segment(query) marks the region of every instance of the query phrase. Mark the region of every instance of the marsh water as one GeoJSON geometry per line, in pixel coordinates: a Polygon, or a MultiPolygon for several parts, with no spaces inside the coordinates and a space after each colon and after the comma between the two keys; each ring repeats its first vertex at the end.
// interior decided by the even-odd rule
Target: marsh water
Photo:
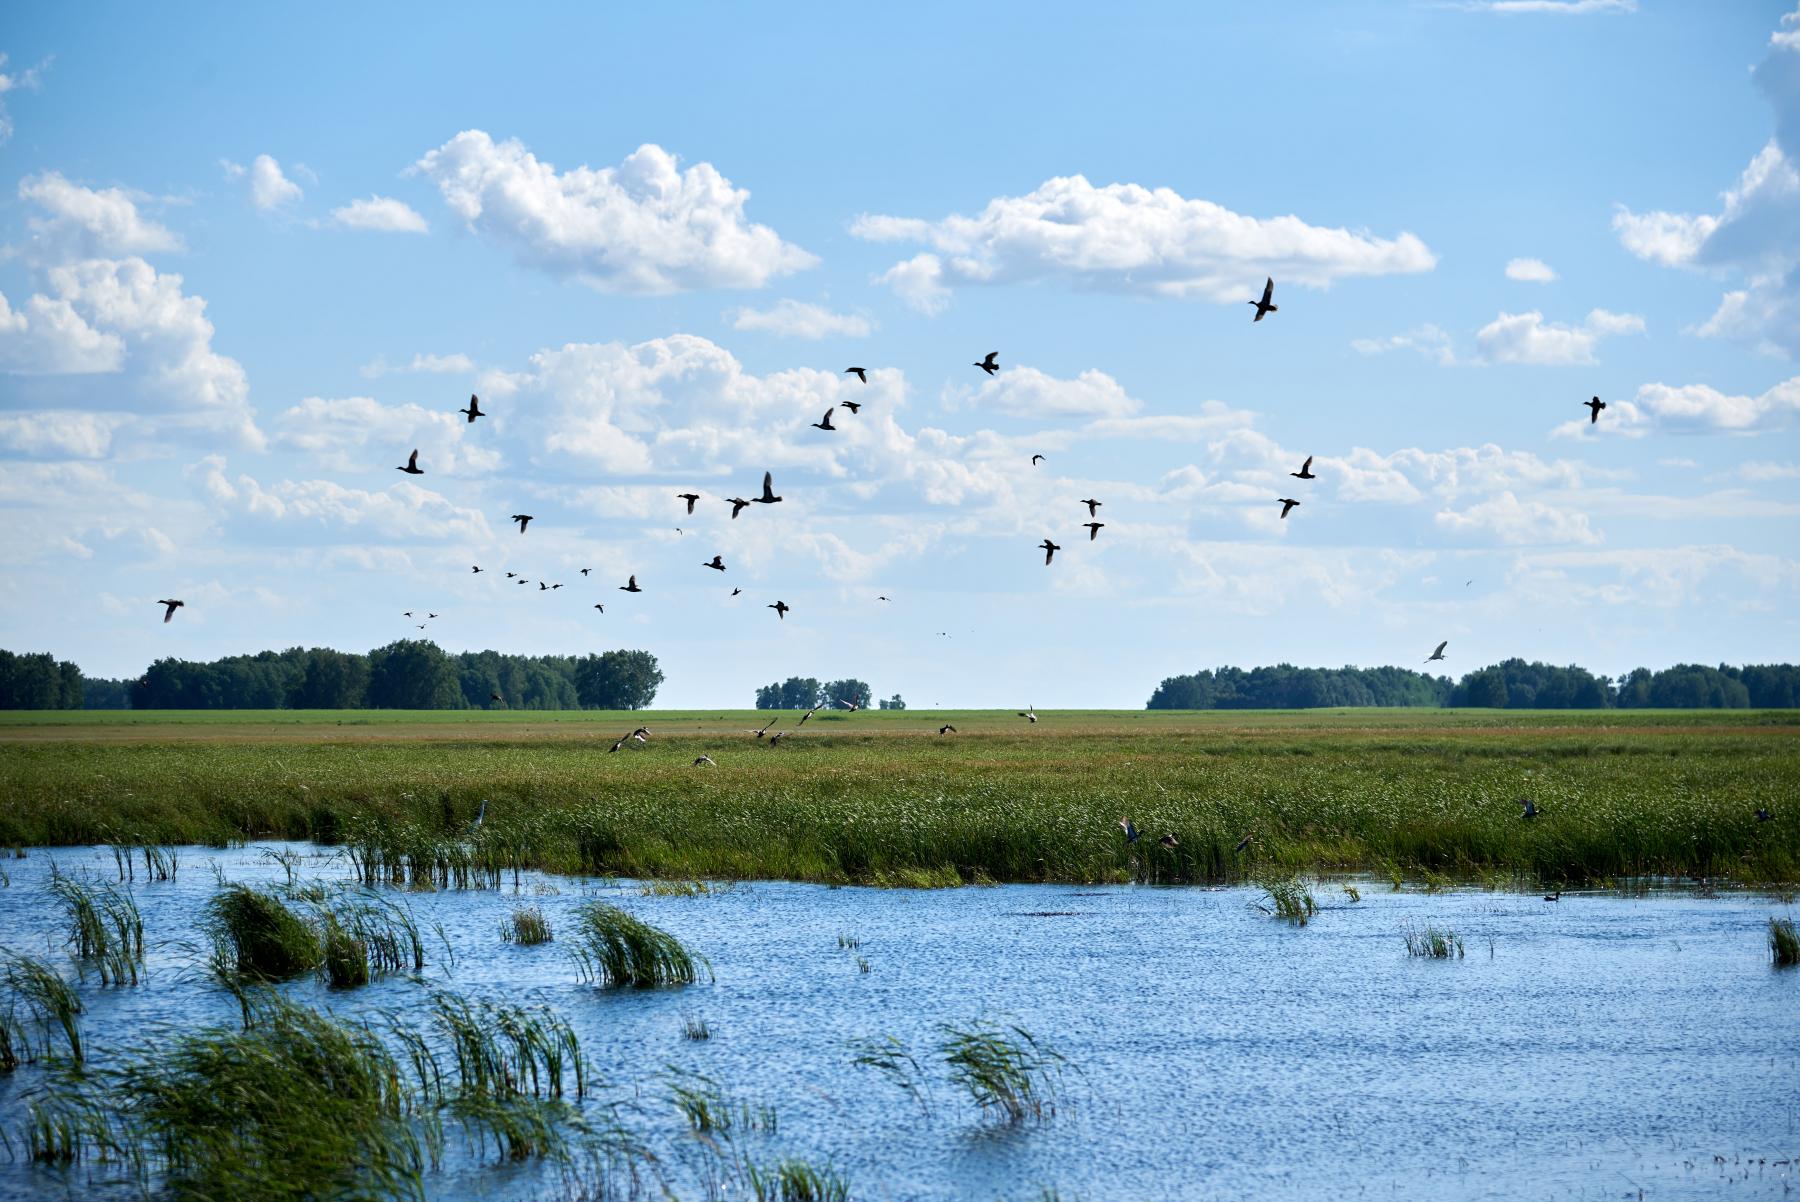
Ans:
{"type": "MultiPolygon", "coordinates": [[[[1800,971],[1771,967],[1766,920],[1793,910],[1766,895],[1658,889],[1641,896],[1393,890],[1385,881],[1312,885],[1321,910],[1301,928],[1258,909],[1258,890],[1034,885],[915,892],[755,882],[691,897],[646,895],[635,882],[524,875],[516,888],[400,893],[429,937],[427,972],[337,993],[309,978],[282,987],[298,999],[344,1016],[419,1006],[432,988],[551,1006],[575,1026],[585,1052],[624,1095],[654,1148],[674,1197],[706,1197],[704,1161],[660,1082],[666,1066],[707,1074],[736,1100],[776,1109],[777,1130],[738,1137],[757,1157],[831,1162],[860,1199],[1587,1199],[1787,1197],[1800,1181],[1800,971]],[[564,947],[504,944],[501,924],[521,900],[540,906],[555,931],[590,897],[603,897],[670,931],[711,962],[714,980],[680,990],[603,990],[579,983],[564,947]],[[932,1063],[938,1025],[983,1017],[1017,1022],[1069,1059],[1052,1116],[1011,1125],[984,1119],[932,1063]],[[851,1041],[891,1036],[906,1044],[927,1070],[929,1113],[875,1072],[851,1065],[851,1041]],[[1456,930],[1466,954],[1446,961],[1408,958],[1401,932],[1428,923],[1456,930]],[[684,1038],[688,1018],[705,1020],[711,1039],[684,1038]]],[[[96,1061],[165,1029],[236,1023],[238,1006],[196,967],[201,912],[217,881],[277,882],[285,870],[254,848],[184,849],[174,882],[133,884],[149,943],[147,980],[133,988],[84,987],[84,1039],[96,1061]]],[[[111,850],[65,847],[6,862],[0,897],[0,944],[67,965],[62,914],[47,888],[51,866],[115,880],[111,850]]],[[[0,1160],[0,1196],[90,1197],[104,1168],[41,1169],[17,1154],[24,1096],[39,1078],[29,1067],[0,1080],[0,1120],[16,1154],[0,1160]]],[[[434,1198],[560,1197],[550,1168],[484,1168],[462,1155],[429,1181],[434,1198]]],[[[282,844],[305,855],[301,880],[345,881],[349,867],[326,848],[282,844]]]]}

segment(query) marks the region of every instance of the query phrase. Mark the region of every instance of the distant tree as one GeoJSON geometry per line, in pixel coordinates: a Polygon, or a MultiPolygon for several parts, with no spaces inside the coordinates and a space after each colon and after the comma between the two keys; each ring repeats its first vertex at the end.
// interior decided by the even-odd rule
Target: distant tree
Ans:
{"type": "Polygon", "coordinates": [[[755,708],[762,710],[771,710],[780,708],[781,698],[781,685],[777,682],[757,688],[755,696],[755,708]]]}
{"type": "Polygon", "coordinates": [[[1502,708],[1507,707],[1510,695],[1505,673],[1498,667],[1488,667],[1466,675],[1456,691],[1452,704],[1473,707],[1502,708]]]}
{"type": "Polygon", "coordinates": [[[121,710],[131,708],[131,682],[124,680],[83,677],[83,708],[91,710],[121,710]]]}
{"type": "Polygon", "coordinates": [[[879,703],[879,708],[883,710],[903,710],[907,707],[900,694],[896,693],[894,696],[888,699],[882,699],[879,703]]]}
{"type": "Polygon", "coordinates": [[[813,709],[823,701],[820,683],[816,678],[791,677],[781,685],[780,706],[777,708],[801,710],[813,709]]]}
{"type": "Polygon", "coordinates": [[[852,678],[829,682],[824,687],[824,697],[827,704],[833,707],[840,707],[846,704],[851,704],[861,707],[871,706],[873,697],[871,687],[865,682],[852,678]]]}
{"type": "Polygon", "coordinates": [[[319,709],[340,709],[364,707],[370,678],[370,664],[368,656],[345,653],[326,648],[314,648],[304,652],[302,674],[289,699],[289,704],[296,708],[319,709]]]}
{"type": "Polygon", "coordinates": [[[597,656],[589,655],[576,662],[574,670],[575,686],[580,705],[587,708],[632,710],[648,707],[664,678],[653,655],[644,651],[616,650],[597,656]]]}
{"type": "Polygon", "coordinates": [[[372,708],[395,709],[440,709],[459,708],[463,702],[455,671],[449,659],[436,644],[427,640],[400,640],[370,652],[366,705],[372,708]]]}

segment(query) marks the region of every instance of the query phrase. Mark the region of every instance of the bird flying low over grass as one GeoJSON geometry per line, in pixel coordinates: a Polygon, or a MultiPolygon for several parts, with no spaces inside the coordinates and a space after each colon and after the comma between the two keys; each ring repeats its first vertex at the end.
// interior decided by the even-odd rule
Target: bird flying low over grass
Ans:
{"type": "Polygon", "coordinates": [[[1768,807],[1764,806],[1755,811],[1755,817],[1759,824],[1773,820],[1774,815],[1768,807]]]}
{"type": "Polygon", "coordinates": [[[1179,845],[1176,837],[1172,831],[1159,838],[1158,843],[1166,849],[1174,849],[1179,845]]]}
{"type": "Polygon", "coordinates": [[[419,475],[426,474],[417,466],[418,450],[414,449],[410,455],[407,464],[396,469],[410,475],[419,475]]]}
{"type": "Polygon", "coordinates": [[[998,352],[990,351],[983,360],[972,364],[981,369],[990,376],[996,374],[998,367],[998,352]]]}
{"type": "Polygon", "coordinates": [[[469,406],[465,409],[459,409],[458,412],[465,414],[467,419],[467,423],[471,424],[478,418],[486,416],[479,408],[478,396],[472,394],[469,400],[469,406]]]}
{"type": "Polygon", "coordinates": [[[693,760],[691,766],[716,766],[715,761],[708,755],[702,754],[693,760]]]}
{"type": "Polygon", "coordinates": [[[1236,845],[1234,849],[1235,853],[1244,853],[1254,841],[1254,833],[1247,833],[1236,845]]]}
{"type": "Polygon", "coordinates": [[[1038,721],[1038,717],[1035,713],[1034,706],[1028,705],[1027,711],[1023,711],[1017,712],[1017,716],[1027,719],[1030,723],[1034,724],[1038,721]]]}
{"type": "Polygon", "coordinates": [[[1266,279],[1265,286],[1260,300],[1254,300],[1246,302],[1256,307],[1256,311],[1253,318],[1253,322],[1260,322],[1266,314],[1278,311],[1278,307],[1272,303],[1273,284],[1272,277],[1266,279]]]}
{"type": "Polygon", "coordinates": [[[1539,815],[1540,811],[1532,799],[1519,799],[1518,803],[1522,808],[1521,818],[1527,820],[1534,819],[1539,815]]]}
{"type": "Polygon", "coordinates": [[[1440,642],[1432,653],[1425,662],[1431,662],[1444,660],[1446,658],[1444,653],[1447,646],[1447,640],[1440,642]]]}
{"type": "Polygon", "coordinates": [[[169,623],[177,609],[185,605],[185,601],[174,599],[159,599],[156,603],[165,606],[165,612],[163,620],[164,625],[169,623]]]}
{"type": "Polygon", "coordinates": [[[510,520],[519,523],[519,529],[522,535],[525,531],[529,523],[533,519],[533,515],[523,514],[513,514],[510,520]]]}
{"type": "Polygon", "coordinates": [[[866,370],[862,367],[849,367],[844,370],[843,374],[853,374],[857,376],[862,383],[867,384],[867,379],[866,370]]]}
{"type": "Polygon", "coordinates": [[[1140,838],[1140,834],[1134,823],[1127,817],[1121,817],[1117,824],[1123,832],[1127,845],[1134,844],[1140,838]]]}
{"type": "Polygon", "coordinates": [[[1598,396],[1594,396],[1589,402],[1583,402],[1584,406],[1590,409],[1590,426],[1597,423],[1599,413],[1608,406],[1598,396]]]}
{"type": "Polygon", "coordinates": [[[957,733],[957,729],[951,724],[943,724],[938,730],[939,735],[942,736],[952,733],[957,733]]]}

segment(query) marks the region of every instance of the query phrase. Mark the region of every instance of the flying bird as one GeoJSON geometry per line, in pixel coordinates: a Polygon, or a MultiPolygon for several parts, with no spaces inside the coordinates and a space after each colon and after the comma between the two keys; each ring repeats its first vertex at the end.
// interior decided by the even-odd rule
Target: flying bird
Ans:
{"type": "Polygon", "coordinates": [[[1174,834],[1170,832],[1161,837],[1158,841],[1161,846],[1167,849],[1173,849],[1178,846],[1178,840],[1174,834]]]}
{"type": "Polygon", "coordinates": [[[1272,303],[1273,282],[1272,277],[1267,279],[1260,301],[1247,301],[1257,309],[1252,322],[1260,322],[1267,313],[1278,311],[1278,307],[1272,303]]]}
{"type": "Polygon", "coordinates": [[[549,586],[544,582],[539,582],[540,591],[548,591],[549,586]]]}
{"type": "Polygon", "coordinates": [[[945,724],[938,729],[941,736],[951,733],[957,733],[956,728],[950,724],[945,724]]]}
{"type": "Polygon", "coordinates": [[[427,617],[429,619],[436,619],[439,615],[435,613],[428,612],[427,617]]]}
{"type": "Polygon", "coordinates": [[[1045,565],[1049,565],[1052,561],[1054,555],[1057,550],[1061,549],[1059,545],[1055,544],[1047,537],[1039,546],[1046,551],[1045,565]]]}
{"type": "Polygon", "coordinates": [[[694,511],[694,506],[699,498],[699,494],[689,493],[683,493],[681,494],[676,494],[678,498],[686,502],[686,513],[691,516],[694,511]]]}
{"type": "Polygon", "coordinates": [[[1084,499],[1081,503],[1085,504],[1089,509],[1090,518],[1097,516],[1096,510],[1104,503],[1095,499],[1084,499]]]}
{"type": "Polygon", "coordinates": [[[479,409],[478,396],[472,394],[469,401],[469,406],[465,409],[459,409],[458,412],[466,414],[468,423],[472,424],[477,418],[487,416],[479,409]]]}
{"type": "Polygon", "coordinates": [[[1522,807],[1522,819],[1530,820],[1535,818],[1539,815],[1539,811],[1532,799],[1519,799],[1519,803],[1522,807]]]}
{"type": "Polygon", "coordinates": [[[580,574],[585,577],[589,575],[591,570],[590,568],[584,568],[580,570],[580,574]]]}
{"type": "Polygon", "coordinates": [[[600,603],[596,603],[593,607],[594,608],[602,613],[604,612],[604,605],[600,603]]]}
{"type": "Polygon", "coordinates": [[[711,561],[703,564],[703,567],[711,568],[722,572],[726,570],[726,565],[724,565],[721,555],[715,554],[711,561]]]}
{"type": "Polygon", "coordinates": [[[507,571],[504,573],[507,578],[516,578],[518,574],[511,571],[507,571]]]}
{"type": "Polygon", "coordinates": [[[884,595],[878,595],[877,600],[883,602],[890,602],[891,600],[888,596],[884,595]]]}
{"type": "Polygon", "coordinates": [[[694,759],[691,766],[716,766],[715,762],[710,756],[702,754],[694,759]]]}
{"type": "Polygon", "coordinates": [[[1234,849],[1236,853],[1242,853],[1249,847],[1254,840],[1254,833],[1247,833],[1236,845],[1234,849]]]}
{"type": "Polygon", "coordinates": [[[775,604],[765,606],[776,610],[778,615],[778,619],[785,620],[785,614],[790,608],[783,602],[778,600],[775,604]]]}
{"type": "Polygon", "coordinates": [[[1134,823],[1127,817],[1122,817],[1117,824],[1123,832],[1128,845],[1133,844],[1139,839],[1140,835],[1134,823]]]}
{"type": "Polygon", "coordinates": [[[1031,462],[1032,466],[1036,466],[1040,462],[1045,460],[1044,456],[1040,454],[1034,454],[1031,458],[1031,462]]]}
{"type": "Polygon", "coordinates": [[[805,712],[797,725],[803,726],[808,719],[816,713],[819,706],[815,706],[805,712]]]}
{"type": "Polygon", "coordinates": [[[1038,721],[1038,717],[1035,713],[1034,706],[1028,705],[1028,711],[1017,712],[1017,716],[1025,718],[1031,723],[1034,724],[1038,721]]]}
{"type": "Polygon", "coordinates": [[[834,431],[838,428],[832,424],[831,419],[833,408],[828,408],[825,412],[821,421],[810,424],[814,427],[825,431],[834,431]]]}
{"type": "Polygon", "coordinates": [[[747,507],[750,501],[740,498],[730,498],[727,503],[732,506],[731,518],[735,520],[743,509],[747,507]]]}
{"type": "Polygon", "coordinates": [[[561,583],[551,584],[552,591],[559,589],[564,586],[561,583]]]}
{"type": "Polygon", "coordinates": [[[619,591],[626,591],[632,593],[636,593],[644,591],[637,585],[634,574],[629,576],[627,586],[618,586],[619,591]]]}
{"type": "Polygon", "coordinates": [[[415,616],[413,611],[403,611],[403,616],[410,618],[415,616]]]}
{"type": "Polygon", "coordinates": [[[491,692],[490,697],[490,701],[493,702],[498,703],[503,701],[501,694],[497,692],[491,692]]]}
{"type": "Polygon", "coordinates": [[[417,467],[418,450],[414,449],[411,453],[407,465],[395,469],[411,475],[420,475],[425,474],[422,469],[417,467]]]}
{"type": "Polygon", "coordinates": [[[998,371],[998,352],[989,352],[982,361],[973,364],[991,376],[998,371]]]}
{"type": "Polygon", "coordinates": [[[1097,537],[1097,533],[1099,529],[1103,528],[1105,524],[1096,521],[1092,521],[1083,525],[1090,530],[1090,541],[1094,541],[1097,537]]]}
{"type": "Polygon", "coordinates": [[[839,405],[850,411],[853,415],[859,413],[863,403],[862,402],[840,401],[839,405]]]}
{"type": "Polygon", "coordinates": [[[752,732],[758,739],[763,738],[765,733],[775,722],[778,718],[778,714],[776,717],[772,717],[768,723],[765,723],[764,727],[752,732]]]}
{"type": "Polygon", "coordinates": [[[742,591],[741,588],[734,587],[730,596],[734,597],[740,595],[742,591]]]}
{"type": "Polygon", "coordinates": [[[756,503],[769,504],[782,502],[783,498],[774,494],[772,487],[772,473],[765,471],[762,495],[752,500],[756,503]]]}
{"type": "Polygon", "coordinates": [[[839,699],[836,703],[850,712],[856,712],[861,706],[856,702],[839,699]]]}
{"type": "Polygon", "coordinates": [[[523,585],[527,585],[531,583],[528,579],[520,577],[517,581],[518,584],[523,585]]]}
{"type": "Polygon", "coordinates": [[[1447,644],[1447,640],[1441,642],[1425,662],[1431,662],[1444,660],[1446,658],[1444,654],[1447,644]]]}
{"type": "Polygon", "coordinates": [[[842,374],[853,374],[857,376],[862,383],[867,384],[866,370],[861,367],[847,367],[842,374]]]}
{"type": "Polygon", "coordinates": [[[1286,498],[1277,499],[1283,507],[1280,516],[1284,520],[1292,509],[1302,503],[1296,499],[1286,498]]]}
{"type": "Polygon", "coordinates": [[[1590,425],[1597,423],[1599,412],[1603,410],[1607,407],[1605,402],[1601,401],[1598,396],[1595,396],[1588,402],[1583,403],[1585,407],[1590,408],[1590,425]]]}
{"type": "Polygon", "coordinates": [[[775,733],[775,734],[769,737],[768,744],[771,748],[777,745],[787,732],[784,731],[775,733]]]}
{"type": "Polygon", "coordinates": [[[519,523],[520,534],[524,533],[529,522],[533,519],[533,515],[521,514],[516,514],[511,516],[511,520],[519,523]]]}
{"type": "Polygon", "coordinates": [[[159,599],[156,603],[166,607],[163,621],[164,625],[170,622],[176,609],[183,607],[186,603],[182,600],[170,599],[159,599]]]}
{"type": "Polygon", "coordinates": [[[1307,480],[1315,479],[1316,475],[1309,470],[1315,456],[1309,455],[1298,472],[1289,473],[1291,477],[1307,480]]]}
{"type": "Polygon", "coordinates": [[[472,565],[472,573],[478,574],[482,572],[482,569],[478,566],[472,565]]]}

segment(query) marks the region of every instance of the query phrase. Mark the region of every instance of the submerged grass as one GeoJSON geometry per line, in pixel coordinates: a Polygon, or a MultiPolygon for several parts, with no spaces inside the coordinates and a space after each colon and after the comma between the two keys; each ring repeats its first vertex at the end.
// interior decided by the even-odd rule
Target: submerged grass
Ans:
{"type": "Polygon", "coordinates": [[[65,875],[53,867],[50,888],[64,907],[70,926],[67,942],[84,971],[91,968],[97,971],[103,985],[137,985],[144,958],[144,931],[142,917],[132,896],[110,884],[65,875]]]}
{"type": "Polygon", "coordinates": [[[1428,923],[1422,927],[1406,926],[1402,932],[1407,954],[1411,957],[1445,959],[1465,957],[1464,940],[1449,928],[1440,928],[1428,923]]]}
{"type": "Polygon", "coordinates": [[[0,715],[1,845],[93,843],[124,829],[143,845],[308,837],[343,845],[365,884],[489,888],[526,867],[681,882],[769,878],[941,887],[987,880],[1214,882],[1241,880],[1254,867],[1313,873],[1384,867],[1418,880],[1462,879],[1491,872],[1508,879],[1579,883],[1684,874],[1757,883],[1800,880],[1800,823],[1753,819],[1768,797],[1800,795],[1800,712],[1350,711],[1287,713],[1044,713],[1029,730],[1010,715],[871,713],[784,741],[782,756],[754,755],[743,714],[658,715],[658,741],[629,757],[594,757],[594,731],[617,724],[613,715],[123,713],[119,715],[0,715]],[[1124,812],[1142,829],[1177,833],[1174,848],[1126,849],[1115,824],[1124,812]],[[688,766],[700,752],[718,759],[718,770],[696,775],[688,766]],[[1524,822],[1515,803],[1534,796],[1542,815],[1524,822]],[[960,728],[955,741],[934,735],[947,718],[960,728]],[[482,798],[491,799],[484,825],[469,829],[482,798]],[[1257,842],[1240,855],[1237,841],[1253,829],[1257,842]]]}
{"type": "Polygon", "coordinates": [[[847,1202],[850,1196],[848,1182],[828,1164],[822,1168],[816,1168],[806,1162],[797,1160],[784,1160],[768,1168],[759,1168],[753,1165],[746,1166],[745,1178],[754,1202],[847,1202]]]}
{"type": "Polygon", "coordinates": [[[54,1057],[59,1033],[71,1063],[80,1064],[85,1059],[79,1024],[84,1007],[73,986],[50,966],[35,958],[0,948],[0,988],[5,1006],[0,1011],[0,1072],[11,1072],[20,1065],[54,1057]]]}
{"type": "Polygon", "coordinates": [[[695,959],[677,938],[617,907],[594,900],[578,907],[572,955],[582,980],[610,987],[688,986],[697,979],[695,959]]]}
{"type": "Polygon", "coordinates": [[[236,978],[270,981],[286,979],[319,968],[325,953],[319,933],[277,895],[240,884],[226,884],[207,904],[207,928],[213,944],[215,968],[236,978]]]}
{"type": "Polygon", "coordinates": [[[1028,1030],[1018,1024],[997,1024],[979,1020],[963,1027],[942,1023],[938,1054],[948,1068],[951,1082],[965,1091],[983,1112],[1004,1117],[1011,1124],[1029,1117],[1041,1119],[1054,1110],[1055,1091],[1067,1058],[1040,1044],[1028,1030]]]}
{"type": "Polygon", "coordinates": [[[1316,902],[1307,887],[1293,874],[1280,875],[1264,872],[1253,878],[1252,883],[1262,890],[1268,904],[1264,907],[1277,917],[1304,926],[1317,911],[1316,902]]]}
{"type": "Polygon", "coordinates": [[[1774,963],[1780,967],[1791,967],[1800,964],[1800,937],[1792,919],[1772,917],[1769,921],[1769,946],[1774,963]]]}
{"type": "Polygon", "coordinates": [[[537,906],[514,908],[509,920],[502,925],[502,937],[505,942],[529,946],[538,945],[552,941],[553,937],[548,920],[537,906]]]}

